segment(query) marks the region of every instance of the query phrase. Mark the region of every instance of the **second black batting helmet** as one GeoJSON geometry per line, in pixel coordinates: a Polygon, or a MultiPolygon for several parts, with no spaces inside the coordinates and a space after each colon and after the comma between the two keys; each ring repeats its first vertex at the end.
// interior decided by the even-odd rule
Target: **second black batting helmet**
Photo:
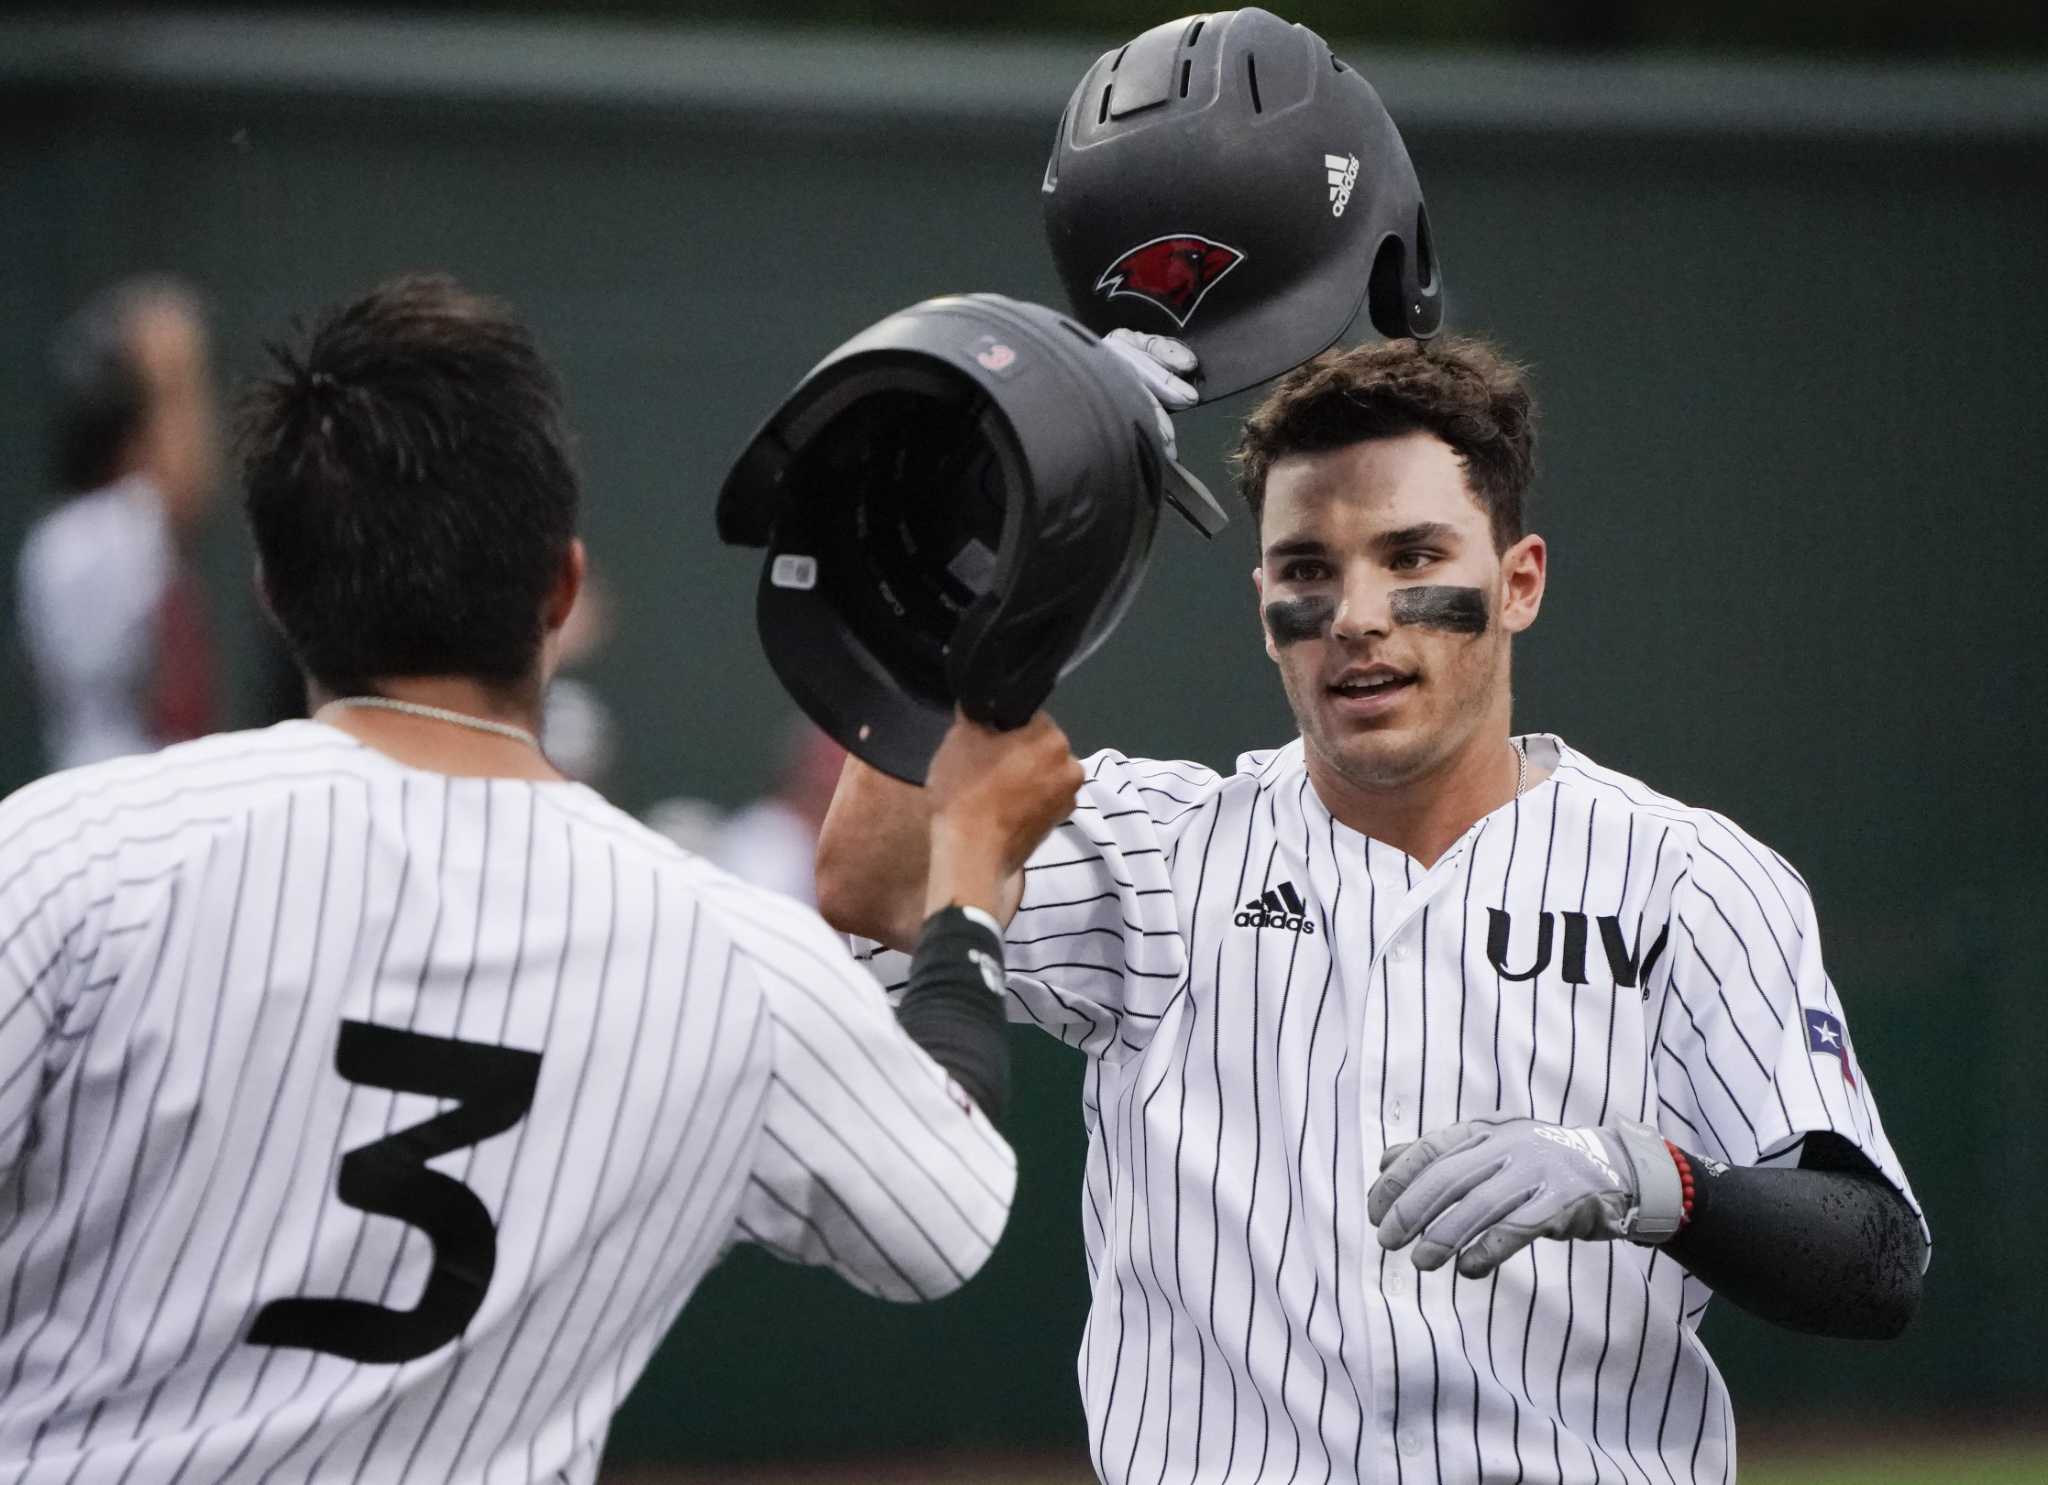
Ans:
{"type": "Polygon", "coordinates": [[[1442,318],[1440,277],[1421,191],[1402,139],[1373,87],[1312,32],[1255,7],[1172,20],[1101,56],[1068,102],[1043,182],[1044,217],[1053,254],[1074,313],[1099,334],[1122,326],[1187,340],[1201,359],[1201,399],[1208,402],[1284,373],[1337,342],[1364,303],[1375,327],[1388,338],[1434,335],[1442,318]]]}
{"type": "Polygon", "coordinates": [[[1136,378],[1093,334],[1054,310],[982,293],[929,300],[889,316],[829,354],[764,424],[726,477],[717,516],[724,541],[769,549],[757,596],[758,631],[772,668],[802,710],[851,752],[885,773],[919,784],[957,706],[983,725],[1014,728],[1031,718],[1061,676],[1087,657],[1120,619],[1144,568],[1163,498],[1208,534],[1227,519],[1205,489],[1172,461],[1159,414],[1136,378]]]}

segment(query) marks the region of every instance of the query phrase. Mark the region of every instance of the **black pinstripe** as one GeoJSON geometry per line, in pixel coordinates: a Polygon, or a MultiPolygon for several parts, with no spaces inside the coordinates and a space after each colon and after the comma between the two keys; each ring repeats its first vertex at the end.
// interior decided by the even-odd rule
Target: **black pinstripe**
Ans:
{"type": "MultiPolygon", "coordinates": [[[[285,1063],[265,1115],[262,1135],[236,1205],[236,1222],[249,1212],[251,1192],[264,1165],[264,1152],[280,1125],[279,1109],[313,999],[310,994],[297,995],[297,1009],[285,1063]]],[[[324,840],[312,950],[307,972],[308,982],[319,962],[319,946],[325,925],[334,846],[334,785],[330,783],[326,799],[328,813],[325,827],[320,833],[324,840]]],[[[234,1351],[223,1348],[206,1374],[185,1425],[189,1427],[202,1413],[208,1396],[234,1351]]],[[[213,1295],[232,1244],[232,1223],[228,1236],[224,1238],[201,1305],[202,1312],[214,1310],[213,1295]]],[[[290,880],[291,812],[296,799],[288,800],[284,854],[279,875],[279,911],[281,915],[285,883],[290,880]]],[[[197,1437],[166,1485],[177,1485],[197,1455],[207,1436],[204,1432],[197,1437]]],[[[260,1280],[281,1227],[274,1222],[266,1222],[269,1231],[255,1269],[260,1280]]],[[[264,973],[264,999],[267,1004],[276,983],[275,959],[277,935],[273,932],[271,960],[264,973]]],[[[261,1029],[260,1012],[256,1030],[261,1029]]]]}
{"type": "MultiPolygon", "coordinates": [[[[625,1274],[638,1271],[633,1262],[642,1240],[667,1200],[667,1193],[681,1166],[680,1160],[672,1163],[635,1224],[603,1300],[599,1303],[582,1347],[566,1373],[565,1399],[582,1369],[590,1347],[601,1332],[616,1300],[623,1291],[625,1274]]],[[[653,1105],[652,1121],[660,1125],[675,1084],[675,1072],[682,1059],[682,1049],[677,1044],[686,1021],[688,1007],[678,1004],[671,1056],[662,1059],[662,1083],[653,1105]]],[[[718,1045],[725,1009],[732,999],[729,989],[721,986],[708,1036],[704,1040],[705,1060],[708,1064],[718,1045]]],[[[682,1120],[683,1127],[693,1127],[708,1079],[700,1073],[694,1080],[690,1112],[682,1120]]],[[[694,957],[699,918],[697,906],[692,903],[682,960],[687,963],[694,957]]],[[[643,1142],[640,1162],[636,1167],[632,1184],[636,1189],[647,1176],[646,1162],[653,1149],[652,1142],[643,1142]]],[[[655,991],[650,979],[643,993],[651,1000],[655,991]]],[[[558,1399],[550,1413],[559,1410],[563,1399],[558,1399]]],[[[650,940],[650,970],[654,957],[650,940]]],[[[609,1401],[620,1400],[615,1392],[609,1401]]]]}
{"type": "MultiPolygon", "coordinates": [[[[578,1070],[560,1149],[549,1173],[546,1195],[525,1268],[530,1272],[544,1247],[555,1211],[560,1179],[574,1138],[576,1120],[585,1108],[583,1096],[591,1059],[591,1047],[587,1042],[578,1070]]],[[[598,895],[608,906],[607,926],[595,956],[599,961],[598,981],[600,998],[610,986],[609,964],[617,932],[617,848],[606,844],[607,885],[598,895]]],[[[498,1360],[482,1390],[487,1395],[495,1395],[506,1365],[518,1351],[517,1342],[532,1314],[535,1301],[531,1298],[519,1309],[510,1341],[499,1350],[498,1360]]],[[[542,1045],[556,1049],[555,1025],[566,981],[569,953],[565,950],[558,961],[542,1045]]],[[[518,1125],[511,1169],[518,1172],[534,1123],[529,1120],[518,1125]]],[[[569,896],[564,908],[564,921],[574,924],[575,854],[572,847],[565,855],[569,865],[569,896]]],[[[375,1453],[376,1441],[395,1413],[385,1410],[364,1452],[365,1461],[375,1453]]],[[[474,1414],[454,1454],[459,1458],[466,1448],[481,1414],[474,1414]]],[[[457,1370],[466,1364],[472,1353],[466,1353],[454,1363],[457,1370]]],[[[508,1189],[504,1203],[509,1213],[512,1192],[508,1189]]],[[[564,842],[570,838],[568,823],[564,822],[564,842]]],[[[592,1020],[593,1038],[598,1022],[595,1012],[592,1020]]],[[[452,1390],[455,1379],[451,1376],[447,1387],[452,1390]]]]}

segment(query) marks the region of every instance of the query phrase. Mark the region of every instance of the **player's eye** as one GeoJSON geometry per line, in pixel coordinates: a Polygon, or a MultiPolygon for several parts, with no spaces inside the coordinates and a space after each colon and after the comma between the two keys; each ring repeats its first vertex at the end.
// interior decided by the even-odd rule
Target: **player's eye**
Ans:
{"type": "Polygon", "coordinates": [[[1314,559],[1294,559],[1283,565],[1279,573],[1283,581],[1302,583],[1324,581],[1332,575],[1327,563],[1314,559]]]}
{"type": "Polygon", "coordinates": [[[1394,556],[1391,566],[1398,571],[1413,571],[1418,570],[1436,560],[1437,553],[1423,548],[1412,548],[1401,551],[1394,556]]]}

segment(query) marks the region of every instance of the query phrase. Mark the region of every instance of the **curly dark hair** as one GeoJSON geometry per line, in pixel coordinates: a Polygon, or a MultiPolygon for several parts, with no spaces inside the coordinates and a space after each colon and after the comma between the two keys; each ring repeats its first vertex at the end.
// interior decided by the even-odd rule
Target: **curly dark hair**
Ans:
{"type": "Polygon", "coordinates": [[[1489,514],[1496,549],[1503,551],[1523,535],[1522,503],[1534,476],[1536,406],[1523,368],[1487,342],[1466,336],[1423,342],[1405,339],[1328,351],[1285,376],[1247,418],[1232,456],[1241,492],[1256,523],[1262,512],[1266,480],[1274,463],[1290,455],[1324,452],[1361,441],[1423,431],[1435,435],[1460,455],[1471,491],[1489,514]]]}

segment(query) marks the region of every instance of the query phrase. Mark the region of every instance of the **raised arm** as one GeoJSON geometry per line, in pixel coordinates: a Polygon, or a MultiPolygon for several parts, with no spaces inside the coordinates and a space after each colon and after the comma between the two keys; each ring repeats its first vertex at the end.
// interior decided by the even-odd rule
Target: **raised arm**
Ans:
{"type": "MultiPolygon", "coordinates": [[[[820,835],[817,860],[817,887],[820,912],[836,929],[868,938],[907,952],[913,948],[928,912],[927,891],[932,859],[933,807],[930,791],[887,776],[850,757],[843,770],[820,835]]],[[[994,916],[1005,925],[1017,909],[1023,882],[1021,867],[994,884],[994,916]]],[[[968,865],[951,852],[946,868],[968,865]]]]}
{"type": "MultiPolygon", "coordinates": [[[[981,1267],[1000,1235],[1015,1189],[1015,1159],[993,1126],[1007,1086],[1007,1036],[1001,1006],[1003,944],[987,922],[998,891],[1050,829],[1070,812],[1082,776],[1059,729],[1041,714],[1024,728],[1000,734],[957,720],[931,767],[930,915],[924,919],[910,983],[892,1017],[879,989],[807,911],[751,939],[743,956],[771,1009],[773,1071],[757,1165],[736,1218],[739,1233],[787,1259],[831,1266],[863,1290],[896,1300],[928,1299],[949,1292],[981,1267]]],[[[733,883],[730,911],[757,917],[774,898],[733,883]]]]}

